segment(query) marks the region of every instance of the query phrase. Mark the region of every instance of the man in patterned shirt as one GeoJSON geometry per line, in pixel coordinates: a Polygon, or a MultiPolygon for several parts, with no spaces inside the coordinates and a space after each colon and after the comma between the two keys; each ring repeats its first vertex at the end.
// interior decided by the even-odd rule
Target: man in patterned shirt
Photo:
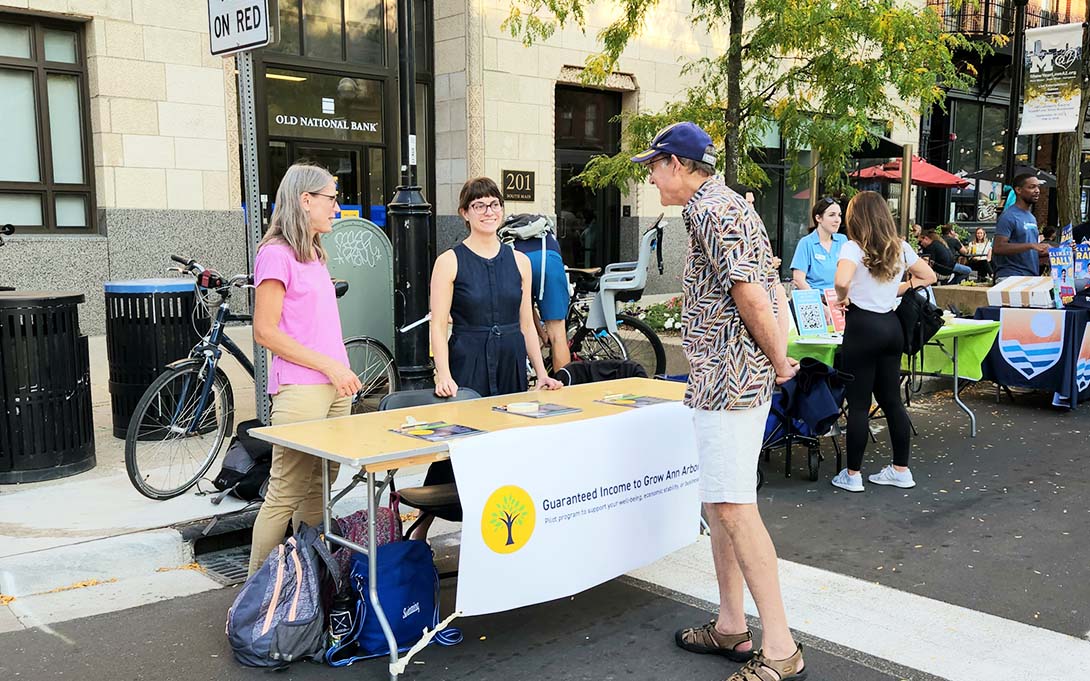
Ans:
{"type": "Polygon", "coordinates": [[[779,584],[775,549],[756,507],[757,464],[774,386],[792,379],[798,366],[786,356],[788,303],[772,263],[772,252],[765,228],[752,206],[714,175],[714,147],[706,132],[691,122],[679,122],[659,131],[648,150],[631,159],[646,166],[663,205],[680,205],[690,242],[684,277],[682,343],[691,368],[684,403],[693,409],[700,468],[700,493],[709,527],[720,594],[719,618],[699,627],[679,630],[674,638],[679,646],[693,652],[719,654],[747,664],[727,681],[755,678],[784,681],[804,678],[802,648],[794,642],[788,627],[779,584]],[[743,609],[743,580],[757,604],[764,632],[761,650],[754,652],[743,609]]]}

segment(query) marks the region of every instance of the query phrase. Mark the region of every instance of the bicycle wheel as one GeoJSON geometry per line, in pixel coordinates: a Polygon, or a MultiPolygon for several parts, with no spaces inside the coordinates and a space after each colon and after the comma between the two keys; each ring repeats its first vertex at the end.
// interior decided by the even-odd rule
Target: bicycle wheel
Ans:
{"type": "Polygon", "coordinates": [[[589,329],[583,326],[568,329],[572,361],[590,361],[610,359],[621,360],[629,358],[625,345],[619,337],[605,329],[589,329]]]}
{"type": "Polygon", "coordinates": [[[351,414],[365,413],[377,411],[382,398],[399,389],[399,375],[392,353],[380,342],[372,338],[360,336],[344,340],[350,366],[357,375],[361,383],[361,388],[353,398],[351,414]]]}
{"type": "Polygon", "coordinates": [[[151,499],[164,500],[179,496],[195,484],[210,468],[233,425],[233,393],[226,375],[217,368],[209,378],[207,366],[202,360],[168,370],[153,381],[138,403],[127,429],[125,452],[126,469],[131,482],[140,493],[151,499]]]}
{"type": "Polygon", "coordinates": [[[626,314],[617,314],[617,333],[627,352],[627,359],[638,362],[643,366],[649,377],[666,374],[666,360],[665,349],[660,339],[650,326],[641,320],[626,314]]]}

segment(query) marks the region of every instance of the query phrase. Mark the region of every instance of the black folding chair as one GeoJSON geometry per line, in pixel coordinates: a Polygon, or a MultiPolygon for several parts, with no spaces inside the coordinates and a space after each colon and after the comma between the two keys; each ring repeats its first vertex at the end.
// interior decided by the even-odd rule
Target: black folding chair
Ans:
{"type": "MultiPolygon", "coordinates": [[[[462,511],[455,482],[450,483],[412,487],[396,491],[401,503],[420,511],[420,516],[405,533],[407,537],[429,515],[450,521],[460,522],[462,518],[462,511]]],[[[476,391],[461,386],[455,396],[447,398],[437,396],[432,389],[407,390],[390,393],[380,401],[379,411],[435,404],[454,401],[476,399],[482,397],[476,391]]]]}

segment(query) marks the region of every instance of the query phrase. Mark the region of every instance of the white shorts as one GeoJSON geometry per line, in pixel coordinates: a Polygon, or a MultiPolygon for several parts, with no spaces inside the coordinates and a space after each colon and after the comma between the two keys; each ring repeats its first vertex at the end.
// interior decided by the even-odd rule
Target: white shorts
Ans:
{"type": "Polygon", "coordinates": [[[699,492],[701,501],[706,503],[756,504],[757,466],[771,404],[771,400],[762,405],[746,410],[693,410],[693,419],[696,437],[700,469],[699,492]]]}

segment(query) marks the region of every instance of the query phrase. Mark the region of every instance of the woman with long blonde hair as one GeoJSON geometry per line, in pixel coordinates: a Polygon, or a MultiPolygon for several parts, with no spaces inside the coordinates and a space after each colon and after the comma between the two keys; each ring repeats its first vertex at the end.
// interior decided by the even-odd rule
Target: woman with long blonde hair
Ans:
{"type": "MultiPolygon", "coordinates": [[[[336,179],[322,167],[297,163],[288,168],[279,187],[269,229],[258,248],[254,270],[256,292],[253,325],[254,340],[274,354],[269,370],[268,391],[272,397],[271,426],[349,414],[352,397],[362,385],[350,368],[344,344],[334,286],[327,267],[320,236],[330,232],[338,207],[336,179]]],[[[249,573],[257,572],[271,550],[281,544],[289,521],[316,525],[322,520],[322,464],[319,458],[274,444],[269,487],[254,526],[249,573]]],[[[336,464],[329,480],[336,479],[336,464]]]]}
{"type": "Polygon", "coordinates": [[[833,478],[832,485],[850,492],[863,492],[864,488],[860,471],[869,433],[869,414],[873,395],[888,421],[894,462],[868,478],[871,483],[908,489],[915,486],[908,464],[910,448],[911,426],[905,407],[900,398],[900,367],[904,341],[903,329],[895,310],[898,297],[914,286],[929,286],[937,280],[935,273],[899,235],[885,199],[875,192],[863,191],[849,201],[846,213],[848,241],[841,249],[835,277],[838,304],[845,310],[846,323],[842,348],[843,371],[854,376],[846,391],[848,412],[847,467],[833,478]]]}

